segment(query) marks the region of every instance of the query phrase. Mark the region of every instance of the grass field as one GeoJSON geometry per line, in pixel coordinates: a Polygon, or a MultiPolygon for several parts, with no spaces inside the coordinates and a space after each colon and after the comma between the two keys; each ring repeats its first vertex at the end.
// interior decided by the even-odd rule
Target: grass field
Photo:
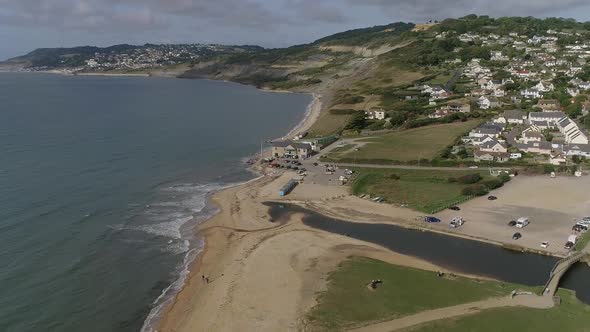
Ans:
{"type": "Polygon", "coordinates": [[[376,160],[387,160],[404,162],[425,159],[430,160],[438,156],[443,149],[454,142],[457,138],[466,133],[479,124],[479,121],[469,121],[446,124],[443,124],[423,127],[391,133],[361,140],[369,143],[359,150],[342,155],[343,158],[352,159],[357,159],[365,161],[376,160]]]}
{"type": "Polygon", "coordinates": [[[351,115],[335,115],[328,112],[322,112],[318,119],[309,130],[310,136],[315,137],[322,137],[331,135],[343,129],[346,125],[351,117],[351,115]]]}
{"type": "Polygon", "coordinates": [[[468,198],[461,194],[462,189],[468,185],[448,181],[449,177],[458,177],[476,172],[480,173],[485,181],[489,175],[484,171],[444,171],[401,169],[356,169],[358,176],[352,184],[352,191],[354,195],[366,194],[383,197],[387,203],[400,204],[407,204],[410,208],[427,213],[431,213],[457,203],[468,198]]]}
{"type": "Polygon", "coordinates": [[[460,332],[470,332],[474,331],[481,332],[516,331],[552,332],[557,331],[577,332],[590,331],[590,307],[577,300],[572,292],[567,290],[559,290],[558,294],[562,300],[561,305],[546,310],[529,308],[503,308],[493,309],[473,315],[431,323],[405,330],[405,332],[433,332],[437,331],[460,332]]]}
{"type": "Polygon", "coordinates": [[[376,321],[392,319],[426,310],[476,301],[491,297],[506,295],[518,286],[505,284],[499,282],[483,281],[461,277],[438,277],[435,272],[397,266],[380,261],[364,258],[355,257],[344,262],[329,276],[327,290],[319,295],[318,305],[311,310],[307,317],[312,330],[342,330],[348,327],[362,325],[376,321]],[[384,282],[375,290],[371,290],[366,286],[372,279],[380,279],[384,282]]]}

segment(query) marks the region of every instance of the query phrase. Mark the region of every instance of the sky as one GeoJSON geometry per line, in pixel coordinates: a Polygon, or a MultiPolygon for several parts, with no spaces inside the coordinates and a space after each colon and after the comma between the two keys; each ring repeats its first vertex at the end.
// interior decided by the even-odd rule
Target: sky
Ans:
{"type": "Polygon", "coordinates": [[[458,17],[473,13],[495,17],[505,16],[565,17],[585,21],[590,20],[590,1],[585,0],[343,0],[0,0],[0,60],[23,54],[40,47],[67,47],[84,45],[105,46],[122,43],[141,44],[148,43],[198,43],[253,44],[269,47],[281,47],[310,42],[327,35],[350,29],[385,24],[399,21],[420,23],[430,20],[458,17]]]}

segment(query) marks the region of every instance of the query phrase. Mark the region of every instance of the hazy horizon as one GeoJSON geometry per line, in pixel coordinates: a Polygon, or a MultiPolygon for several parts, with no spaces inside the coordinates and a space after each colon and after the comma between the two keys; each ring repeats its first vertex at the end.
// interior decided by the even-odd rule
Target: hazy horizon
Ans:
{"type": "Polygon", "coordinates": [[[431,0],[369,0],[359,3],[352,0],[327,0],[323,1],[299,0],[220,0],[213,2],[202,0],[149,0],[141,2],[129,0],[57,0],[50,2],[42,0],[22,0],[18,2],[0,0],[0,38],[5,42],[0,45],[0,59],[6,59],[24,54],[38,48],[49,47],[97,46],[102,47],[117,44],[206,43],[259,45],[265,47],[282,47],[310,42],[324,36],[350,29],[386,24],[400,21],[417,23],[452,17],[460,17],[472,13],[494,17],[507,16],[568,17],[585,22],[590,12],[590,3],[578,0],[567,0],[559,2],[546,0],[528,0],[517,3],[506,0],[499,0],[492,3],[481,0],[457,0],[442,2],[431,0]]]}

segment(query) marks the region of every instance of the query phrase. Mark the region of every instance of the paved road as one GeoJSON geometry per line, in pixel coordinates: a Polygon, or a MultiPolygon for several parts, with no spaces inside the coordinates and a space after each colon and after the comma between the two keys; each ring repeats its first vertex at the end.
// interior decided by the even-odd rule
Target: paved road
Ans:
{"type": "Polygon", "coordinates": [[[477,313],[487,309],[502,307],[520,306],[543,309],[547,309],[554,306],[552,299],[545,298],[541,296],[531,295],[519,295],[513,298],[509,297],[494,298],[453,306],[425,311],[412,315],[351,330],[348,331],[363,332],[387,332],[394,331],[425,323],[464,315],[477,313]]]}

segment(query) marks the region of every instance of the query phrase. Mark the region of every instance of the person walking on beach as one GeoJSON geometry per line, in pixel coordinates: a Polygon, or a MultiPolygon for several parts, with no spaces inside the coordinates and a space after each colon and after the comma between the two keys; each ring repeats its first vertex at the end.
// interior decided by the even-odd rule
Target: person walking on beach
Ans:
{"type": "Polygon", "coordinates": [[[202,281],[205,281],[205,277],[206,276],[202,275],[202,281]]]}
{"type": "Polygon", "coordinates": [[[209,282],[209,277],[205,277],[205,280],[208,285],[209,282]]]}

